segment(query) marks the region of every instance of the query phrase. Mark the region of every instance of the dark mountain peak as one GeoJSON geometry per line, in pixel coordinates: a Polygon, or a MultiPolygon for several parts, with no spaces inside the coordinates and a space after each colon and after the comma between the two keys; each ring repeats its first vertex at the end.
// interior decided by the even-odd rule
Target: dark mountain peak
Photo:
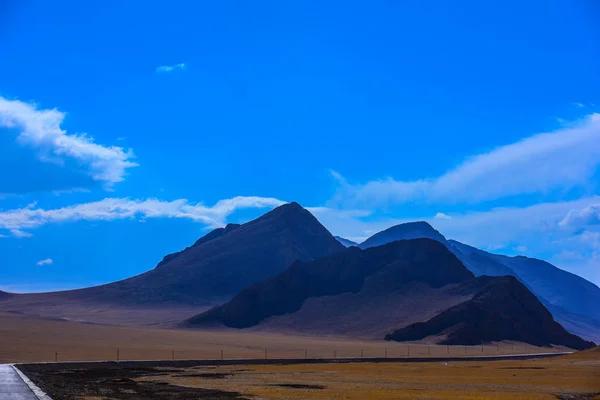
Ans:
{"type": "Polygon", "coordinates": [[[363,249],[371,247],[378,246],[394,241],[407,239],[428,238],[447,245],[447,240],[440,232],[435,229],[428,223],[424,221],[416,221],[396,225],[375,234],[359,245],[363,249]]]}
{"type": "Polygon", "coordinates": [[[275,208],[258,219],[265,218],[271,218],[275,217],[284,218],[295,218],[310,217],[314,218],[310,212],[302,207],[299,203],[295,202],[291,202],[282,205],[275,208]]]}
{"type": "Polygon", "coordinates": [[[397,330],[386,336],[385,340],[404,341],[420,340],[432,336],[440,337],[438,343],[453,345],[474,345],[486,342],[508,340],[520,341],[540,346],[562,345],[579,350],[596,346],[593,342],[588,342],[575,335],[569,333],[555,321],[550,313],[537,298],[525,286],[512,276],[494,277],[484,276],[462,285],[457,291],[479,289],[471,299],[450,308],[425,322],[419,322],[397,330]]]}

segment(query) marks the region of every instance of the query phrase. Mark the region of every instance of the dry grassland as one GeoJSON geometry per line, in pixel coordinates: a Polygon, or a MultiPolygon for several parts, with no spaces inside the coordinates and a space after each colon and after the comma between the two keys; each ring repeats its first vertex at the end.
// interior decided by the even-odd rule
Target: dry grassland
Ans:
{"type": "Polygon", "coordinates": [[[222,351],[225,359],[264,358],[266,348],[268,358],[305,358],[305,351],[308,358],[361,357],[384,357],[387,349],[387,357],[422,357],[506,354],[544,352],[565,350],[561,348],[548,349],[509,343],[494,345],[465,347],[461,346],[440,346],[417,343],[410,344],[380,341],[327,337],[314,337],[240,331],[236,330],[206,331],[175,330],[94,325],[29,317],[17,314],[0,313],[0,363],[54,361],[56,353],[59,361],[116,360],[118,351],[121,360],[144,360],[191,359],[219,359],[222,351]]]}
{"type": "Polygon", "coordinates": [[[529,400],[554,399],[571,400],[600,399],[600,348],[570,356],[526,361],[459,362],[447,363],[369,363],[301,365],[274,365],[239,367],[199,367],[159,377],[142,378],[137,381],[164,381],[177,386],[192,387],[237,392],[245,397],[268,400],[275,399],[452,399],[460,400],[481,399],[525,399],[529,400]]]}

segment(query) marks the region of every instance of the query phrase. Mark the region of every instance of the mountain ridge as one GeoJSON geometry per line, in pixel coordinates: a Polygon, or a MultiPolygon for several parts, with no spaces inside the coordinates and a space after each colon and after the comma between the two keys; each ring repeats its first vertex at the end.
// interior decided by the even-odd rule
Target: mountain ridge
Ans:
{"type": "MultiPolygon", "coordinates": [[[[553,314],[558,321],[570,327],[571,331],[591,340],[600,340],[600,310],[593,304],[600,304],[600,288],[585,279],[561,269],[543,260],[521,256],[512,257],[490,253],[454,240],[448,240],[430,225],[426,222],[420,221],[418,230],[407,233],[412,224],[400,224],[382,231],[388,233],[384,235],[376,234],[371,237],[384,237],[388,240],[403,239],[408,235],[415,236],[422,235],[444,243],[461,261],[465,266],[477,276],[487,275],[494,276],[514,276],[538,297],[553,314]],[[389,235],[390,232],[402,232],[402,235],[389,235]]],[[[363,248],[371,242],[370,238],[361,244],[363,248]]]]}
{"type": "Polygon", "coordinates": [[[136,276],[104,285],[83,289],[43,294],[20,295],[0,301],[0,309],[45,315],[50,311],[54,317],[85,319],[93,317],[88,311],[88,305],[100,305],[103,309],[132,308],[206,307],[226,301],[245,287],[274,275],[285,269],[295,260],[310,260],[345,249],[311,213],[295,202],[282,205],[245,224],[233,225],[210,232],[182,251],[165,257],[156,267],[136,276]],[[68,308],[75,308],[84,303],[87,311],[76,314],[68,308]],[[54,308],[48,310],[48,304],[57,304],[54,308]]]}
{"type": "MultiPolygon", "coordinates": [[[[240,329],[268,330],[318,334],[339,334],[357,337],[367,333],[372,338],[403,340],[404,329],[429,323],[437,318],[448,319],[447,315],[466,317],[465,311],[485,311],[480,314],[490,320],[507,322],[508,326],[491,335],[485,330],[471,329],[479,323],[472,319],[452,338],[453,344],[470,344],[474,340],[511,340],[515,338],[535,344],[562,344],[586,349],[590,344],[564,330],[533,294],[513,277],[475,277],[443,243],[427,238],[396,241],[363,250],[355,247],[309,262],[297,261],[280,274],[244,289],[228,302],[184,321],[182,327],[191,328],[223,326],[240,329]],[[548,328],[547,334],[535,342],[538,327],[548,328]],[[483,303],[486,307],[481,306],[479,298],[490,298],[496,301],[483,303]],[[512,299],[505,304],[497,299],[512,299]],[[470,329],[470,335],[465,334],[465,329],[470,329]],[[517,293],[511,296],[510,291],[517,293]]],[[[455,325],[459,324],[454,317],[451,322],[455,325]]]]}

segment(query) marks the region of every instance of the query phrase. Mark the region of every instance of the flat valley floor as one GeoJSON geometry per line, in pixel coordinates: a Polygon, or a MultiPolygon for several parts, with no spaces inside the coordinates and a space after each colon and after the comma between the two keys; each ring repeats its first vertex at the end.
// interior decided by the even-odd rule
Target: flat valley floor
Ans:
{"type": "Polygon", "coordinates": [[[40,318],[0,312],[0,363],[46,362],[61,361],[102,361],[123,360],[189,360],[224,359],[299,358],[379,358],[386,356],[390,358],[405,357],[452,357],[554,352],[565,351],[562,347],[549,348],[532,346],[521,343],[503,343],[480,346],[442,346],[423,343],[402,343],[373,340],[364,340],[334,337],[319,337],[243,331],[231,329],[210,331],[176,330],[96,325],[40,318]]]}
{"type": "Polygon", "coordinates": [[[556,358],[521,361],[385,363],[344,363],[243,366],[201,366],[185,368],[104,368],[100,367],[54,370],[40,365],[22,367],[28,376],[56,400],[83,399],[189,400],[194,399],[361,399],[525,399],[529,400],[544,399],[577,400],[600,399],[600,349],[595,349],[556,358]]]}

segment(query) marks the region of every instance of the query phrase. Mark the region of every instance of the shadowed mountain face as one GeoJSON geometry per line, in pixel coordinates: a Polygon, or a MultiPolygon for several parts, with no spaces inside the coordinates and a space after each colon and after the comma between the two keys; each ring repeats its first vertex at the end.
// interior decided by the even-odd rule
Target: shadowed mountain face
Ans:
{"type": "Polygon", "coordinates": [[[335,239],[339,242],[345,247],[359,246],[358,245],[358,243],[352,241],[341,237],[339,236],[335,236],[335,239]]]}
{"type": "MultiPolygon", "coordinates": [[[[428,320],[454,322],[448,329],[458,332],[451,339],[453,344],[469,344],[495,340],[520,340],[535,344],[561,344],[577,348],[584,348],[589,345],[581,339],[566,332],[528,289],[512,277],[489,277],[475,278],[443,244],[429,239],[400,240],[363,251],[355,247],[311,262],[297,262],[279,275],[245,289],[229,302],[190,319],[183,324],[187,327],[222,325],[230,327],[326,334],[339,334],[380,338],[394,331],[390,339],[406,340],[403,327],[418,326],[428,320]],[[479,321],[510,324],[505,328],[497,328],[491,333],[479,326],[479,321]],[[541,330],[548,330],[545,336],[538,337],[541,330]],[[466,323],[460,323],[462,317],[466,323]]],[[[438,332],[430,329],[422,332],[432,333],[424,336],[449,334],[445,328],[438,332]]],[[[433,327],[444,325],[436,322],[433,327]]]]}
{"type": "Polygon", "coordinates": [[[183,251],[166,256],[154,269],[143,274],[121,281],[101,286],[78,290],[37,295],[18,295],[18,299],[0,302],[0,309],[6,309],[12,305],[17,309],[18,304],[30,303],[29,299],[35,298],[37,304],[46,300],[56,304],[66,304],[70,301],[80,301],[88,303],[113,304],[120,306],[158,305],[156,306],[214,304],[228,299],[243,288],[281,272],[296,260],[308,261],[345,249],[309,212],[296,203],[290,203],[279,207],[254,220],[242,225],[232,225],[211,232],[183,251]]]}
{"type": "Polygon", "coordinates": [[[483,286],[471,299],[450,308],[425,322],[419,322],[400,329],[386,336],[385,340],[406,341],[420,340],[432,336],[440,337],[438,343],[453,345],[459,344],[474,345],[492,341],[510,340],[524,342],[539,346],[547,346],[551,344],[560,344],[575,349],[581,350],[594,347],[594,343],[585,341],[578,336],[568,333],[561,325],[554,321],[551,314],[529,290],[515,278],[510,276],[493,278],[485,276],[476,279],[475,285],[483,286]]]}
{"type": "MultiPolygon", "coordinates": [[[[355,247],[351,247],[340,253],[331,255],[308,263],[299,261],[277,276],[243,290],[228,303],[187,321],[186,326],[217,322],[230,327],[243,328],[254,326],[269,317],[297,312],[309,298],[341,295],[347,293],[356,294],[366,290],[379,296],[407,289],[409,284],[418,283],[435,289],[453,283],[459,283],[473,278],[472,274],[442,245],[426,238],[412,241],[401,241],[363,251],[355,247]]],[[[317,309],[315,314],[316,318],[330,318],[317,309]]],[[[359,316],[371,323],[369,314],[359,316]]],[[[332,326],[340,322],[331,320],[332,326]]],[[[400,305],[391,303],[392,308],[400,305]]]]}
{"type": "Polygon", "coordinates": [[[447,240],[436,230],[425,222],[398,225],[376,234],[361,244],[361,248],[370,248],[370,243],[381,242],[384,238],[389,241],[404,239],[408,236],[417,237],[428,237],[446,245],[475,276],[514,276],[536,295],[550,311],[556,320],[565,326],[572,332],[592,340],[600,340],[600,307],[595,306],[600,303],[600,288],[580,277],[560,269],[551,264],[541,260],[521,256],[511,257],[489,253],[453,240],[447,240]]]}

